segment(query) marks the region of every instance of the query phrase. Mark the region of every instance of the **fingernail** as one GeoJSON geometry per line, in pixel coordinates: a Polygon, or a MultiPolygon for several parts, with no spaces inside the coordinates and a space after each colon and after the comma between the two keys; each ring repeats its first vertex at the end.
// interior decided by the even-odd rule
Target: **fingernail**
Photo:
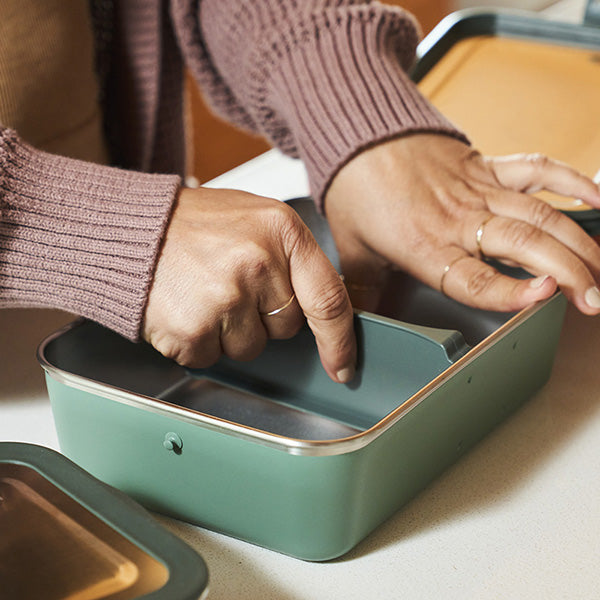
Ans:
{"type": "Polygon", "coordinates": [[[350,367],[347,367],[340,370],[335,374],[337,378],[340,383],[348,383],[353,378],[354,374],[354,369],[350,367]]]}
{"type": "Polygon", "coordinates": [[[584,297],[587,304],[592,308],[596,309],[600,309],[600,290],[595,286],[589,288],[585,293],[584,297]]]}
{"type": "Polygon", "coordinates": [[[544,275],[546,276],[541,276],[531,279],[529,282],[530,287],[536,289],[541,287],[550,276],[548,275],[544,275]]]}

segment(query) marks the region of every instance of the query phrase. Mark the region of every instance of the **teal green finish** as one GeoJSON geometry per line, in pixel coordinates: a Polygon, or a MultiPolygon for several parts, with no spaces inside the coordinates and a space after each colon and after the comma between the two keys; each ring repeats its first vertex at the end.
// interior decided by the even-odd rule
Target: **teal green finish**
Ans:
{"type": "MultiPolygon", "coordinates": [[[[75,389],[46,377],[62,451],[94,475],[128,493],[148,507],[296,557],[311,560],[327,560],[344,554],[539,389],[549,377],[566,303],[565,299],[559,295],[489,347],[473,351],[473,360],[450,377],[390,427],[363,447],[343,454],[316,456],[294,455],[280,449],[178,419],[75,389]],[[163,441],[170,432],[182,438],[182,452],[177,454],[164,448],[163,441]]],[[[393,390],[397,383],[398,372],[388,368],[383,384],[393,390]]],[[[363,403],[383,409],[378,419],[384,419],[388,406],[379,406],[374,396],[362,396],[363,403]]]]}
{"type": "Polygon", "coordinates": [[[447,380],[421,403],[370,444],[362,459],[360,472],[356,474],[363,482],[355,501],[355,511],[361,515],[360,531],[364,536],[403,505],[537,392],[547,380],[551,371],[566,306],[565,298],[558,296],[550,304],[527,320],[504,338],[480,354],[469,365],[447,380]]]}
{"type": "Polygon", "coordinates": [[[175,516],[291,555],[314,560],[332,558],[355,544],[348,529],[353,518],[351,504],[345,501],[354,495],[353,473],[358,456],[353,454],[324,457],[297,456],[227,435],[119,403],[68,387],[48,378],[48,385],[62,451],[94,475],[129,494],[150,509],[175,516]],[[163,443],[165,432],[175,431],[183,441],[183,451],[178,455],[165,449],[163,443]]]}

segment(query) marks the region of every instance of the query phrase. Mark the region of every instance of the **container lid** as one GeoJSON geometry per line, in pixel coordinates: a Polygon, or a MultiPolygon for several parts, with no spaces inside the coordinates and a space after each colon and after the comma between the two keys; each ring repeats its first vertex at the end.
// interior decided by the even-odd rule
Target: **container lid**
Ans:
{"type": "Polygon", "coordinates": [[[59,453],[44,447],[28,444],[4,442],[0,444],[0,576],[3,597],[28,599],[65,600],[199,600],[207,588],[208,575],[205,563],[197,553],[161,526],[140,506],[121,492],[101,482],[59,453]]]}

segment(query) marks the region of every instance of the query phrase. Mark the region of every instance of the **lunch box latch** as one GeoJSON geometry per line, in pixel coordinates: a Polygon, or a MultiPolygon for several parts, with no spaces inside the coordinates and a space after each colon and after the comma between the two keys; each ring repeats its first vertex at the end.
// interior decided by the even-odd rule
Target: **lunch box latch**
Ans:
{"type": "Polygon", "coordinates": [[[183,442],[180,436],[176,433],[172,432],[165,433],[165,436],[163,442],[163,446],[166,450],[171,451],[178,455],[182,453],[183,446],[183,442]]]}

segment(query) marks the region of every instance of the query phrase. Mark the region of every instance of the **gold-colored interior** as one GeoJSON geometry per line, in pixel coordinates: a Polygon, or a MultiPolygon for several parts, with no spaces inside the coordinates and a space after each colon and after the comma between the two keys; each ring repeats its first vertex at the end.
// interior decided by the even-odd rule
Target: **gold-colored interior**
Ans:
{"type": "Polygon", "coordinates": [[[167,568],[82,506],[31,467],[8,463],[0,463],[0,580],[2,587],[0,597],[39,600],[130,600],[160,589],[168,579],[167,568]]]}
{"type": "MultiPolygon", "coordinates": [[[[569,164],[592,177],[600,178],[600,52],[582,48],[564,46],[550,43],[489,36],[478,36],[457,42],[419,83],[421,90],[443,114],[468,135],[474,146],[485,154],[501,155],[525,152],[540,152],[569,164]]],[[[539,195],[560,210],[588,210],[588,206],[579,201],[544,192],[539,195]]]]}

